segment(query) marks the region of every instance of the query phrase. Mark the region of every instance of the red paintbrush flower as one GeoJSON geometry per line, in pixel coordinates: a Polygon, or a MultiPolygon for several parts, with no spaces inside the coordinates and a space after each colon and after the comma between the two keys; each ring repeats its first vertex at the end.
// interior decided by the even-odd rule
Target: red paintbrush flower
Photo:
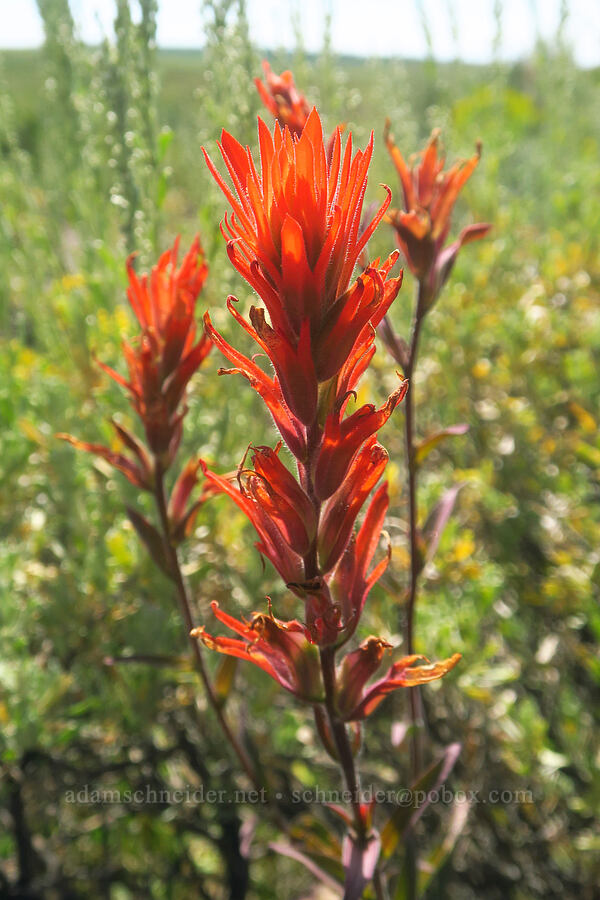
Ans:
{"type": "MultiPolygon", "coordinates": [[[[150,275],[137,276],[134,270],[132,257],[126,262],[129,279],[128,298],[140,326],[140,334],[131,342],[124,342],[123,348],[129,371],[129,381],[103,363],[98,363],[109,375],[129,392],[132,404],[144,427],[149,447],[145,447],[130,431],[113,421],[116,434],[129,453],[121,453],[99,444],[86,443],[67,435],[58,435],[77,447],[99,455],[122,472],[137,487],[152,491],[154,484],[154,456],[158,457],[163,468],[168,466],[176,453],[181,437],[182,420],[186,411],[184,400],[187,384],[211,349],[211,339],[204,333],[196,342],[195,302],[206,278],[208,269],[197,237],[177,270],[178,238],[170,250],[164,253],[150,275]]],[[[191,528],[197,505],[186,511],[186,503],[196,482],[197,462],[189,462],[176,487],[171,514],[173,533],[182,536],[191,528]]]]}
{"type": "Polygon", "coordinates": [[[460,192],[478,164],[481,153],[481,144],[477,145],[477,153],[468,160],[456,163],[444,173],[444,158],[438,156],[439,131],[434,131],[426,148],[419,155],[420,162],[411,166],[407,164],[390,134],[390,123],[387,119],[384,136],[388,150],[400,178],[404,199],[404,210],[391,210],[387,219],[395,230],[398,245],[402,251],[411,270],[424,288],[423,302],[426,308],[432,305],[449,276],[460,248],[465,244],[484,237],[492,226],[481,222],[464,228],[457,240],[444,249],[450,227],[453,208],[460,192]]]}
{"type": "Polygon", "coordinates": [[[208,273],[199,240],[196,236],[180,268],[176,268],[179,239],[175,241],[172,249],[164,253],[150,275],[136,276],[131,256],[127,264],[129,280],[128,299],[141,327],[141,333],[133,343],[124,342],[123,347],[129,370],[129,382],[104,363],[99,364],[115,380],[129,391],[132,404],[144,426],[150,448],[155,454],[172,459],[181,437],[181,422],[186,408],[181,406],[188,382],[210,351],[211,342],[204,333],[196,343],[195,302],[208,273]]]}
{"type": "MultiPolygon", "coordinates": [[[[300,136],[308,120],[311,110],[311,106],[304,95],[296,87],[291,71],[286,71],[279,75],[274,74],[267,60],[263,60],[262,65],[265,76],[266,85],[258,77],[254,80],[260,96],[265,106],[282,128],[287,127],[292,135],[296,137],[300,136]]],[[[327,142],[326,149],[327,160],[331,162],[336,132],[334,131],[327,142]]],[[[340,134],[345,131],[345,123],[339,123],[340,134]]]]}
{"type": "MultiPolygon", "coordinates": [[[[234,210],[221,225],[231,262],[263,299],[270,322],[261,308],[251,307],[249,324],[230,307],[230,311],[272,361],[276,377],[275,382],[289,410],[305,425],[312,425],[317,414],[321,386],[340,373],[355,344],[364,338],[381,319],[399,290],[401,278],[388,278],[396,253],[381,267],[370,267],[350,289],[350,280],[359,255],[389,206],[390,192],[372,221],[359,234],[360,219],[373,145],[372,135],[366,151],[352,155],[351,135],[342,154],[340,131],[336,131],[331,162],[327,161],[320,118],[313,109],[298,140],[276,123],[273,137],[259,118],[261,174],[257,172],[250,153],[225,131],[219,147],[235,189],[231,191],[206,153],[207,164],[234,210]]],[[[262,382],[254,367],[221,339],[220,348],[246,376],[262,382]]],[[[334,405],[335,393],[329,397],[329,409],[334,405]]],[[[209,333],[216,339],[208,319],[209,333]]]]}
{"type": "Polygon", "coordinates": [[[285,71],[278,75],[273,72],[268,62],[263,60],[262,65],[265,77],[266,84],[258,78],[254,79],[256,87],[265,106],[282,127],[287,126],[292,135],[300,136],[310,113],[310,107],[304,95],[297,89],[291,71],[285,71]]]}
{"type": "Polygon", "coordinates": [[[206,479],[212,490],[227,493],[246,514],[259,534],[258,550],[270,560],[292,591],[305,600],[306,624],[312,640],[322,645],[337,644],[356,627],[356,618],[369,588],[363,583],[359,602],[334,603],[328,585],[349,542],[361,507],[384,471],[387,456],[374,437],[408,389],[405,381],[379,409],[368,403],[348,416],[347,406],[373,355],[375,331],[400,289],[401,277],[390,278],[390,272],[399,255],[396,250],[382,265],[378,259],[349,285],[356,261],[389,205],[389,195],[373,219],[360,234],[359,225],[373,143],[353,156],[351,135],[343,152],[338,129],[331,160],[327,159],[320,120],[314,109],[297,139],[276,124],[273,137],[259,119],[261,175],[256,170],[249,151],[224,132],[220,148],[234,187],[232,192],[207,156],[208,165],[233,208],[232,216],[226,216],[222,228],[231,261],[263,299],[266,309],[252,306],[248,322],[237,311],[235,298],[228,298],[228,310],[272,362],[273,377],[225,341],[205,315],[207,334],[235,367],[220,373],[242,373],[264,399],[286,444],[299,463],[300,484],[274,451],[256,448],[251,469],[243,461],[235,477],[223,477],[206,469],[206,479]]]}
{"type": "Polygon", "coordinates": [[[192,630],[191,635],[201,640],[209,648],[228,655],[250,661],[265,671],[283,687],[301,699],[311,703],[322,701],[324,696],[317,648],[311,643],[305,626],[296,620],[284,622],[274,617],[270,609],[268,614],[255,613],[249,623],[238,621],[221,610],[214,601],[211,606],[215,616],[241,638],[217,637],[209,635],[203,626],[192,630]]]}

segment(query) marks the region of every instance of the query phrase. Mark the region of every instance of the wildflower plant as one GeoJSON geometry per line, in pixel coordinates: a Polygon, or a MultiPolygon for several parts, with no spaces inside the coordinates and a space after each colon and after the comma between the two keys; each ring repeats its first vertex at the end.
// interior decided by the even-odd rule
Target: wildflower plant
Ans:
{"type": "MultiPolygon", "coordinates": [[[[318,113],[296,89],[290,72],[276,77],[265,64],[267,87],[257,80],[260,93],[276,120],[272,131],[258,118],[259,161],[225,129],[218,144],[228,178],[204,150],[207,165],[229,204],[221,226],[230,262],[260,298],[244,317],[234,296],[227,297],[229,314],[258,347],[250,358],[219,334],[207,311],[199,337],[194,306],[208,273],[198,238],[177,269],[178,241],[148,274],[138,277],[130,257],[128,298],[140,329],[136,340],[122,344],[128,378],[103,363],[99,364],[127,393],[144,433],[143,440],[114,420],[112,424],[122,449],[87,443],[68,435],[60,435],[75,446],[101,456],[155,501],[157,526],[137,509],[127,509],[131,522],[157,564],[174,583],[182,617],[205,693],[226,739],[254,788],[261,787],[259,771],[228,721],[204,661],[201,647],[255,664],[314,713],[316,729],[325,750],[340,768],[350,806],[333,808],[348,828],[335,863],[346,900],[361,897],[371,882],[377,896],[385,896],[385,876],[380,865],[399,841],[403,824],[392,814],[379,834],[377,803],[363,801],[358,765],[362,725],[390,693],[440,679],[459,662],[460,653],[432,664],[414,651],[411,632],[405,655],[394,661],[392,644],[378,635],[354,642],[370,591],[386,569],[391,554],[379,546],[388,506],[387,484],[381,482],[389,458],[377,435],[403,400],[410,423],[410,359],[385,319],[401,288],[403,273],[391,274],[402,251],[420,283],[420,315],[432,306],[462,244],[483,234],[488,226],[472,226],[450,248],[444,248],[453,201],[477,160],[442,180],[432,143],[415,178],[402,170],[405,201],[426,204],[405,213],[390,212],[391,189],[378,209],[362,212],[374,142],[373,133],[365,149],[354,150],[351,132],[344,143],[340,125],[326,141],[318,113]],[[257,548],[299,602],[296,619],[279,619],[270,601],[248,619],[236,617],[234,610],[210,603],[217,625],[195,624],[189,592],[181,570],[177,548],[192,532],[198,512],[208,496],[226,494],[244,513],[257,531],[257,548]],[[273,445],[249,444],[235,473],[221,474],[194,456],[173,475],[183,431],[187,385],[214,345],[230,363],[219,375],[241,375],[262,398],[280,435],[273,445]],[[404,371],[385,403],[358,405],[357,388],[373,359],[377,329],[394,348],[404,371]],[[399,247],[386,258],[366,263],[368,242],[384,218],[396,226],[399,247]],[[204,491],[194,497],[201,478],[204,491]]],[[[445,777],[459,750],[454,744],[437,766],[421,775],[427,784],[445,777]]],[[[278,826],[288,832],[287,820],[276,805],[270,809],[278,826]]],[[[414,499],[414,471],[409,467],[409,497],[414,499]]],[[[411,690],[414,725],[417,695],[411,690]]]]}
{"type": "MultiPolygon", "coordinates": [[[[471,224],[463,229],[456,240],[446,246],[451,224],[451,215],[460,192],[477,167],[481,154],[481,142],[477,144],[476,153],[468,160],[456,163],[444,172],[444,158],[439,153],[439,131],[434,131],[426,147],[409,165],[390,134],[390,123],[387,119],[384,132],[385,143],[399,177],[405,209],[390,209],[385,220],[392,226],[397,243],[416,281],[417,287],[410,338],[408,343],[395,334],[388,319],[381,324],[380,332],[390,352],[408,379],[412,381],[417,362],[422,325],[426,316],[437,300],[450,275],[461,246],[485,237],[491,227],[488,223],[471,224]]],[[[414,646],[414,617],[419,576],[439,537],[440,532],[451,513],[458,491],[452,487],[440,504],[433,518],[432,538],[429,549],[425,545],[425,536],[418,526],[417,475],[420,462],[437,443],[450,436],[464,434],[469,427],[464,424],[452,425],[416,445],[414,390],[410,393],[405,406],[404,431],[407,475],[408,519],[411,565],[405,620],[406,650],[412,654],[414,646]]],[[[420,766],[420,754],[416,728],[413,743],[413,758],[415,772],[420,766]]],[[[412,697],[414,723],[420,718],[416,705],[419,695],[415,692],[412,697]]]]}
{"type": "Polygon", "coordinates": [[[440,663],[419,665],[423,658],[413,654],[392,663],[379,679],[375,676],[392,649],[382,638],[371,637],[349,652],[346,647],[357,629],[369,591],[388,565],[386,555],[375,563],[388,504],[387,484],[378,486],[388,459],[376,436],[410,388],[404,378],[382,406],[366,404],[356,409],[356,389],[375,352],[375,331],[398,294],[403,277],[390,275],[399,253],[375,261],[352,283],[353,270],[372,233],[388,211],[390,192],[370,222],[361,228],[362,207],[373,148],[373,135],[364,151],[353,151],[351,134],[343,147],[340,128],[335,130],[328,155],[318,112],[313,108],[298,136],[277,121],[272,133],[259,118],[260,165],[256,166],[250,150],[223,131],[219,147],[231,186],[205,151],[206,162],[231,207],[221,225],[231,263],[253,288],[264,305],[251,306],[247,320],[240,314],[235,297],[227,298],[229,312],[272,364],[269,373],[226,341],[205,316],[207,334],[232,365],[219,374],[241,374],[264,400],[282,439],[274,447],[250,446],[234,476],[222,476],[204,464],[205,476],[213,491],[227,494],[247,516],[258,534],[257,550],[270,561],[299,602],[300,618],[283,622],[269,609],[243,622],[213,604],[214,616],[237,637],[215,635],[203,624],[192,633],[211,649],[255,663],[300,700],[312,705],[323,746],[340,765],[352,803],[343,855],[346,898],[359,897],[370,880],[378,884],[379,837],[373,826],[373,810],[362,803],[356,759],[362,722],[392,690],[439,679],[459,661],[458,653],[440,663]],[[355,522],[366,503],[366,512],[358,530],[355,522]],[[294,463],[288,469],[284,445],[294,463]]]}
{"type": "MultiPolygon", "coordinates": [[[[178,241],[163,254],[149,275],[137,276],[132,256],[127,263],[129,284],[127,295],[140,329],[136,339],[122,344],[129,375],[128,379],[100,361],[99,366],[126,390],[145,435],[145,441],[113,419],[112,423],[120,449],[82,441],[68,434],[58,435],[76,447],[100,456],[122,473],[137,488],[153,496],[158,522],[156,526],[136,508],[127,508],[131,523],[154,561],[174,584],[184,627],[188,636],[193,626],[191,599],[180,566],[178,547],[191,533],[205,496],[194,497],[202,462],[193,456],[173,475],[187,411],[185,400],[188,384],[211,350],[211,339],[203,332],[198,334],[195,311],[197,299],[209,272],[197,237],[177,269],[178,241]],[[167,490],[167,473],[173,485],[171,491],[167,490]]],[[[190,637],[190,648],[209,703],[229,744],[252,782],[257,783],[253,767],[226,718],[196,641],[190,637]]]]}

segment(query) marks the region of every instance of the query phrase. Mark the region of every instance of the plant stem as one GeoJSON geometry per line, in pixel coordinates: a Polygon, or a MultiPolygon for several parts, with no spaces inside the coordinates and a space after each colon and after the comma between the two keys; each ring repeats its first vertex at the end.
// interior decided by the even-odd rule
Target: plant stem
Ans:
{"type": "Polygon", "coordinates": [[[198,641],[189,635],[194,626],[188,589],[182,574],[177,550],[171,539],[164,480],[164,471],[159,461],[155,458],[155,498],[172,578],[175,585],[180,610],[186,630],[195,665],[203,684],[208,701],[214,712],[224,735],[253,786],[258,791],[262,791],[262,785],[246,752],[231,728],[215,693],[206,668],[198,641]]]}
{"type": "MultiPolygon", "coordinates": [[[[415,455],[415,410],[413,377],[417,363],[421,327],[424,316],[423,305],[423,284],[419,283],[404,374],[410,383],[405,402],[404,434],[407,475],[409,544],[410,544],[410,579],[404,626],[406,649],[408,655],[414,654],[414,621],[421,561],[419,543],[417,465],[415,455]]],[[[421,739],[422,705],[419,687],[409,688],[411,724],[411,770],[413,784],[416,780],[422,768],[422,743],[421,739]]],[[[416,900],[416,884],[415,873],[417,865],[417,853],[414,835],[410,834],[406,841],[406,863],[409,873],[408,892],[409,900],[416,900]]]]}
{"type": "MultiPolygon", "coordinates": [[[[407,468],[408,518],[410,553],[410,579],[404,626],[406,649],[408,655],[414,654],[414,621],[421,561],[419,547],[417,466],[415,458],[415,412],[413,376],[417,362],[420,332],[424,316],[422,306],[422,286],[420,282],[418,291],[404,376],[411,382],[406,397],[404,427],[406,463],[407,468]]],[[[422,713],[421,699],[418,687],[409,688],[412,728],[411,757],[413,780],[415,780],[422,767],[422,750],[419,730],[422,713]]]]}
{"type": "Polygon", "coordinates": [[[376,900],[386,900],[387,894],[382,881],[380,872],[376,868],[373,878],[373,885],[375,893],[376,900]]]}
{"type": "Polygon", "coordinates": [[[335,665],[335,647],[320,647],[320,655],[325,693],[325,704],[332,736],[335,743],[339,762],[347,788],[351,796],[351,802],[357,835],[360,844],[365,844],[366,832],[360,810],[360,785],[359,778],[354,762],[354,758],[345,723],[338,718],[335,708],[336,680],[335,665]]]}
{"type": "MultiPolygon", "coordinates": [[[[345,723],[337,715],[335,704],[336,691],[335,646],[320,647],[320,660],[325,696],[325,707],[331,733],[346,786],[351,796],[351,803],[358,843],[363,846],[366,842],[366,832],[360,809],[360,784],[352,750],[345,723]]],[[[308,459],[306,464],[298,466],[302,484],[314,507],[317,520],[319,519],[321,504],[316,495],[312,479],[313,460],[318,452],[322,434],[317,423],[307,433],[308,459]]],[[[316,536],[304,559],[305,579],[311,580],[321,575],[318,563],[316,536]]]]}

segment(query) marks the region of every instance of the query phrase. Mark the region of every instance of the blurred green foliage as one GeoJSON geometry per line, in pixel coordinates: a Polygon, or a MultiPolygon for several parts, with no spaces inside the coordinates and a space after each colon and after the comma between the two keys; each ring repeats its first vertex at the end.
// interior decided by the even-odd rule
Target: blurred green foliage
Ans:
{"type": "MultiPolygon", "coordinates": [[[[186,662],[185,641],[170,585],[145,556],[122,509],[134,490],[105,467],[53,438],[61,430],[88,440],[109,440],[108,415],[133,418],[122,396],[93,363],[93,354],[120,368],[120,340],[134,330],[124,299],[124,258],[136,249],[145,267],[181,232],[184,245],[199,230],[211,268],[203,303],[225,334],[235,334],[223,300],[234,291],[245,305],[251,296],[227,262],[218,228],[225,206],[201,159],[201,142],[213,152],[222,126],[253,144],[260,54],[250,44],[243,1],[213,0],[205,5],[206,49],[201,53],[157,52],[154,44],[156,3],[146,0],[134,22],[126,0],[118,2],[114,38],[93,49],[81,45],[66,0],[39,2],[46,30],[44,52],[4,52],[0,64],[0,481],[0,774],[0,894],[7,897],[168,898],[243,896],[240,845],[250,846],[250,897],[276,899],[308,896],[313,878],[298,864],[265,849],[276,832],[255,806],[69,803],[68,790],[241,785],[186,662]],[[106,662],[129,654],[172,657],[167,664],[106,662]]],[[[380,181],[399,189],[380,135],[389,114],[397,144],[407,156],[421,147],[432,127],[441,126],[450,157],[470,154],[478,136],[484,140],[484,156],[457,209],[454,229],[471,220],[494,222],[492,237],[463,251],[445,293],[427,322],[415,389],[421,437],[459,421],[471,430],[438,446],[422,465],[422,520],[452,483],[464,485],[436,556],[428,568],[418,611],[417,645],[432,658],[460,651],[464,660],[454,674],[424,692],[431,751],[458,739],[464,750],[449,783],[454,790],[530,792],[531,802],[473,803],[452,856],[432,850],[435,877],[422,876],[427,898],[594,898],[600,843],[592,822],[600,803],[597,726],[600,559],[600,440],[596,391],[600,344],[600,71],[578,71],[559,35],[525,63],[486,66],[335,59],[327,44],[321,57],[271,55],[275,71],[293,63],[298,84],[320,107],[327,131],[343,119],[360,145],[374,128],[377,141],[368,200],[381,198],[380,181]]],[[[251,529],[224,498],[206,505],[184,556],[200,623],[213,599],[247,615],[270,594],[281,616],[294,615],[294,603],[255,554],[251,529]]],[[[268,783],[285,793],[317,784],[337,788],[337,776],[315,740],[309,715],[251,667],[238,671],[229,712],[263,762],[268,783]]],[[[195,380],[185,444],[225,470],[235,468],[249,440],[272,442],[272,428],[257,398],[234,378],[218,378],[216,351],[195,380]]],[[[407,563],[401,429],[398,417],[380,436],[390,453],[392,567],[369,601],[363,628],[399,641],[407,563]]],[[[405,713],[400,696],[382,706],[368,726],[361,763],[366,783],[396,790],[408,781],[408,752],[390,745],[390,726],[405,713]]],[[[386,397],[397,376],[382,347],[360,399],[386,397]]],[[[434,804],[419,824],[421,846],[433,847],[452,812],[434,804]]],[[[289,807],[298,829],[316,834],[328,811],[289,807]]],[[[408,329],[412,285],[408,275],[392,316],[400,334],[408,329]]],[[[371,256],[391,252],[393,235],[382,226],[372,241],[371,256]]]]}

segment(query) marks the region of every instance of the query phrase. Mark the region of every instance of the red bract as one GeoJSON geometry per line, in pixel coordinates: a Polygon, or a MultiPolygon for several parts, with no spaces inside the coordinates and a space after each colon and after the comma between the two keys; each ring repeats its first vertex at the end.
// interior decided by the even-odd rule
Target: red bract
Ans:
{"type": "Polygon", "coordinates": [[[337,708],[341,718],[347,721],[356,721],[367,718],[388,694],[400,687],[410,687],[427,683],[441,678],[455,666],[461,658],[461,654],[455,654],[448,659],[431,664],[423,656],[415,655],[404,657],[392,665],[383,678],[370,685],[366,684],[379,667],[386,652],[391,649],[391,645],[378,637],[370,637],[354,651],[346,655],[338,673],[338,691],[336,697],[337,708]],[[414,665],[424,660],[426,665],[414,665]]]}
{"type": "Polygon", "coordinates": [[[60,433],[55,436],[67,441],[75,447],[92,453],[104,459],[111,465],[122,473],[136,487],[149,491],[153,489],[153,466],[149,454],[140,442],[125,428],[112,419],[111,423],[119,439],[133,454],[133,458],[103,445],[99,444],[84,442],[68,434],[60,433]]]}
{"type": "Polygon", "coordinates": [[[453,208],[460,192],[478,164],[482,148],[478,143],[476,154],[468,160],[455,163],[448,171],[444,172],[444,158],[438,156],[439,132],[434,131],[426,148],[418,155],[419,163],[411,166],[407,164],[390,134],[389,119],[386,123],[385,139],[388,150],[400,178],[404,199],[404,210],[391,210],[387,219],[395,230],[398,245],[402,251],[411,270],[425,290],[424,303],[426,308],[433,303],[449,276],[461,246],[485,236],[492,225],[481,223],[465,227],[454,243],[443,249],[449,233],[453,208]]]}
{"type": "Polygon", "coordinates": [[[363,522],[356,535],[352,534],[350,540],[335,569],[329,579],[330,591],[333,603],[339,609],[344,628],[340,636],[340,641],[347,641],[356,629],[367,597],[372,587],[383,574],[389,562],[389,553],[369,571],[380,541],[381,532],[389,504],[387,483],[383,483],[375,493],[369,505],[363,522]]]}
{"type": "Polygon", "coordinates": [[[269,614],[255,613],[249,623],[238,621],[221,610],[214,601],[211,606],[215,616],[232,631],[239,635],[241,639],[225,637],[213,637],[202,627],[193,630],[191,635],[202,640],[207,647],[222,653],[250,661],[265,671],[283,687],[301,699],[311,703],[323,701],[323,689],[317,648],[310,642],[305,626],[296,620],[284,622],[275,618],[269,609],[269,614]]]}
{"type": "MultiPolygon", "coordinates": [[[[302,581],[304,573],[300,548],[308,547],[308,532],[312,526],[310,522],[303,520],[301,503],[300,510],[294,508],[292,494],[278,493],[282,482],[280,468],[286,468],[277,460],[276,453],[268,448],[257,448],[254,455],[261,457],[263,472],[259,474],[251,469],[243,469],[243,463],[236,475],[227,477],[221,476],[205,468],[206,481],[215,491],[227,494],[247,516],[254,526],[260,539],[256,548],[270,560],[286,583],[302,581]],[[266,475],[267,466],[270,471],[266,475]]],[[[288,473],[298,492],[303,490],[288,473]]],[[[316,518],[312,510],[313,523],[316,518]]]]}

